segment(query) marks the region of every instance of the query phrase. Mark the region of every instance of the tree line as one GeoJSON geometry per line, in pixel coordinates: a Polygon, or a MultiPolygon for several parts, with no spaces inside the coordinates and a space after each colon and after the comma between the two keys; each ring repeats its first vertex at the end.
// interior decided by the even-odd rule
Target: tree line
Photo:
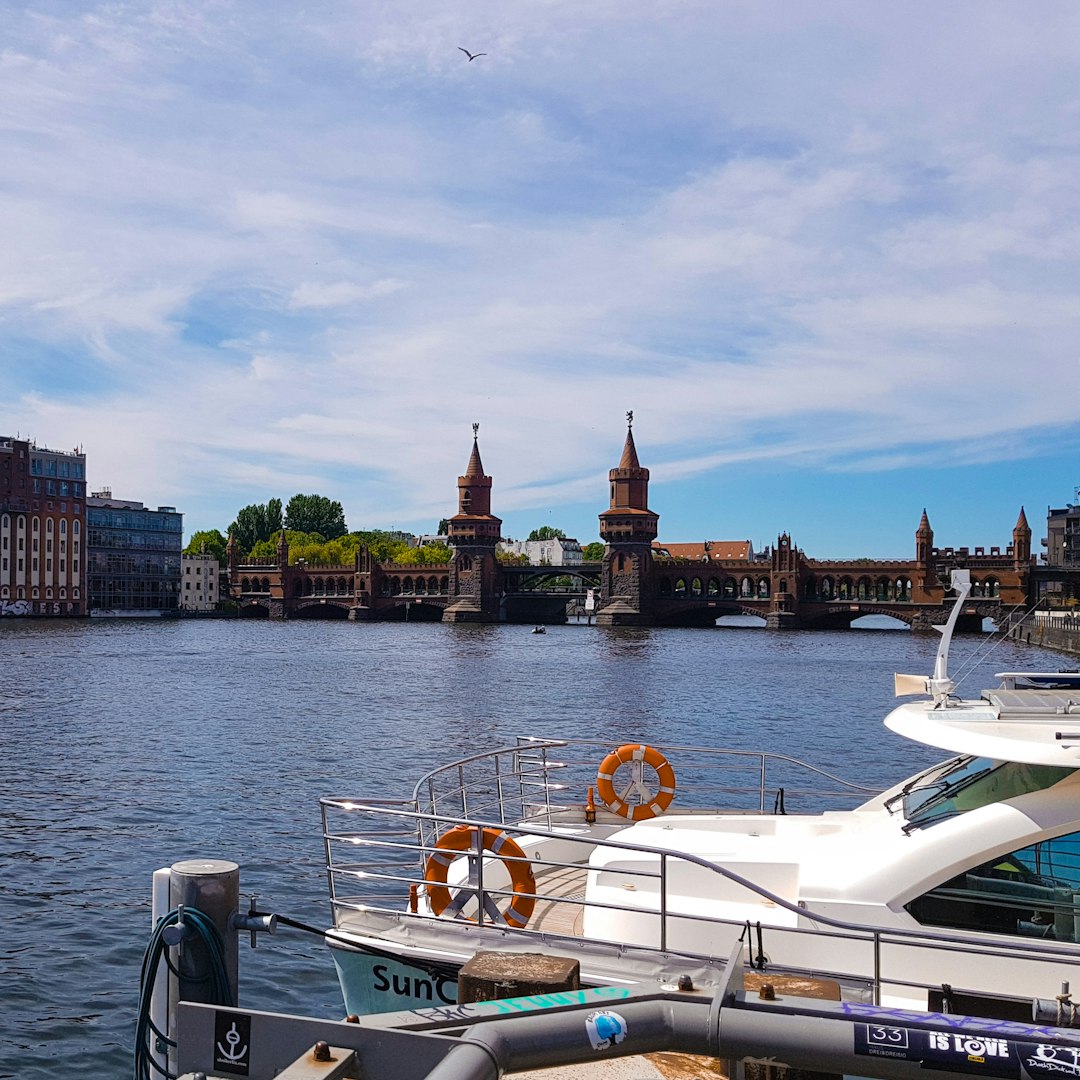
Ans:
{"type": "MultiPolygon", "coordinates": [[[[440,565],[450,561],[451,551],[445,543],[437,542],[411,547],[407,534],[375,529],[349,532],[341,503],[317,494],[296,494],[286,504],[274,497],[264,504],[251,504],[241,509],[225,534],[218,529],[195,531],[184,550],[186,554],[206,554],[224,565],[227,559],[228,535],[234,536],[241,559],[274,559],[283,532],[288,543],[290,563],[303,562],[311,566],[342,566],[351,564],[362,546],[367,547],[374,559],[385,564],[412,565],[440,565]]],[[[565,538],[565,533],[550,526],[544,526],[529,533],[529,540],[565,538]]],[[[603,558],[604,544],[595,541],[584,548],[584,556],[588,561],[603,558]]],[[[445,537],[449,522],[444,518],[439,523],[436,534],[445,537]]]]}

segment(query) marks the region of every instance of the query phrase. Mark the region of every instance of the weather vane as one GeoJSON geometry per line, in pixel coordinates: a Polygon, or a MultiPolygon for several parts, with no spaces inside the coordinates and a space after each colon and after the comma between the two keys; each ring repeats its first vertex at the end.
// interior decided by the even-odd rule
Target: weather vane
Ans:
{"type": "Polygon", "coordinates": [[[472,425],[474,436],[474,442],[478,437],[479,422],[474,422],[472,425]]]}
{"type": "Polygon", "coordinates": [[[627,423],[628,421],[628,427],[632,427],[633,417],[633,410],[626,412],[627,423]]]}

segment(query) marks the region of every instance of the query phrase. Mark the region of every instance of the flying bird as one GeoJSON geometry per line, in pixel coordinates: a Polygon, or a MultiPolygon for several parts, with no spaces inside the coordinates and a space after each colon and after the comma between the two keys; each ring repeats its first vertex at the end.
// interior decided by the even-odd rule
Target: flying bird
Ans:
{"type": "Polygon", "coordinates": [[[472,54],[467,50],[461,47],[457,47],[468,57],[468,63],[480,56],[485,56],[488,54],[484,53],[472,54]]]}

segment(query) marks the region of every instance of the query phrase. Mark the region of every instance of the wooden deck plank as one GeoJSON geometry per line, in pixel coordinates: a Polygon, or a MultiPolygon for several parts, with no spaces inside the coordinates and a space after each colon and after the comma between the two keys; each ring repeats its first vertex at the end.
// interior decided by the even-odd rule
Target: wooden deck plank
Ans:
{"type": "Polygon", "coordinates": [[[581,866],[555,868],[542,875],[537,882],[537,892],[547,898],[538,900],[529,923],[529,928],[568,936],[581,936],[584,908],[581,903],[568,903],[567,900],[584,900],[588,867],[581,866]]]}

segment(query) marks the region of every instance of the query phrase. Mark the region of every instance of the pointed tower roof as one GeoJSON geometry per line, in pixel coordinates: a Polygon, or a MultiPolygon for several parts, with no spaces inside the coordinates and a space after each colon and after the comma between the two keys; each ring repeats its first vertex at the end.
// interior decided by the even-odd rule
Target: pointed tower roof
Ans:
{"type": "Polygon", "coordinates": [[[474,441],[470,457],[464,475],[466,477],[483,477],[484,473],[478,447],[478,430],[479,424],[473,423],[474,441]]]}
{"type": "Polygon", "coordinates": [[[924,507],[917,532],[920,533],[928,533],[932,532],[926,510],[924,507]]]}
{"type": "Polygon", "coordinates": [[[620,469],[640,469],[640,465],[632,432],[632,413],[628,413],[628,428],[625,442],[619,466],[620,469]]]}
{"type": "Polygon", "coordinates": [[[1027,529],[1031,529],[1026,518],[1025,512],[1023,507],[1021,507],[1015,528],[1016,530],[1027,529]]]}

